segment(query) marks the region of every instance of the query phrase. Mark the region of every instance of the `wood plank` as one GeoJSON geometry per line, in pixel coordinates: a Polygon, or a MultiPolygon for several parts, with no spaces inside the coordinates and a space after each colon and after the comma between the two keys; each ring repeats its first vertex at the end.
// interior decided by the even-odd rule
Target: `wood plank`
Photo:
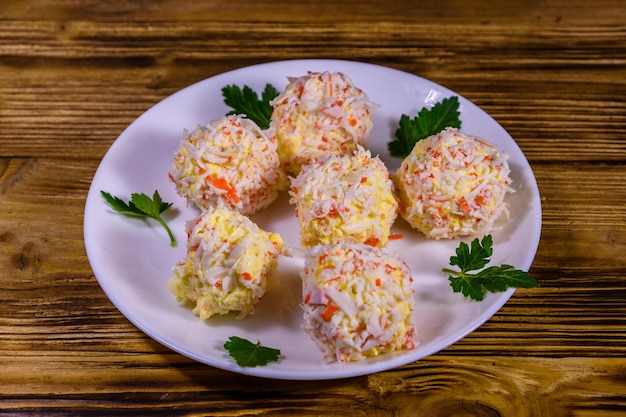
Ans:
{"type": "Polygon", "coordinates": [[[58,36],[58,23],[43,21],[15,21],[2,26],[0,38],[18,40],[0,47],[0,103],[2,111],[0,134],[6,156],[19,156],[29,154],[74,157],[100,157],[125,127],[143,112],[170,94],[204,78],[235,67],[266,61],[265,48],[273,49],[272,59],[294,59],[293,43],[299,45],[294,57],[305,58],[323,56],[388,63],[388,56],[403,55],[402,61],[393,61],[392,66],[436,81],[474,101],[509,130],[532,161],[547,161],[557,158],[564,161],[624,161],[626,144],[622,139],[622,129],[626,122],[626,78],[624,70],[626,55],[607,55],[616,49],[607,39],[626,35],[626,26],[617,28],[541,28],[529,33],[527,29],[502,26],[460,25],[444,38],[429,25],[409,24],[402,25],[347,23],[333,27],[317,26],[304,31],[297,25],[257,24],[252,36],[247,25],[198,22],[176,24],[159,22],[146,26],[130,27],[123,23],[67,22],[63,38],[58,36]],[[557,44],[575,44],[561,50],[546,50],[540,41],[548,36],[557,44]],[[324,50],[309,49],[307,45],[319,45],[319,36],[328,38],[324,50]],[[515,60],[515,71],[503,69],[502,61],[515,60]],[[587,145],[591,142],[603,148],[604,153],[597,153],[587,145]],[[28,38],[33,36],[39,39],[36,48],[28,38]],[[546,76],[547,70],[559,76],[546,76]]]}
{"type": "MultiPolygon", "coordinates": [[[[538,165],[536,172],[543,195],[544,223],[541,243],[531,272],[541,283],[540,289],[519,290],[500,312],[478,331],[447,350],[451,354],[535,355],[568,356],[574,346],[579,356],[619,357],[626,353],[626,346],[620,342],[626,338],[623,272],[626,249],[626,189],[622,180],[626,175],[625,167],[612,167],[610,171],[595,165],[570,167],[538,165]],[[527,344],[528,335],[533,335],[535,343],[527,344]],[[573,312],[570,305],[578,305],[573,312]],[[573,225],[564,229],[563,224],[573,225]]],[[[106,331],[126,333],[123,339],[142,339],[109,302],[95,280],[85,256],[82,232],[84,201],[97,162],[45,159],[0,159],[0,208],[11,215],[12,222],[0,218],[0,252],[9,262],[4,265],[4,279],[0,294],[8,302],[0,303],[0,314],[6,321],[3,327],[3,351],[23,351],[44,350],[48,342],[38,340],[40,335],[49,335],[56,349],[68,350],[132,351],[132,343],[107,341],[101,328],[88,325],[96,316],[106,331]],[[21,231],[24,227],[30,231],[26,236],[21,231]],[[32,294],[38,294],[34,304],[32,294]]]]}
{"type": "MultiPolygon", "coordinates": [[[[542,197],[543,215],[543,237],[537,259],[537,266],[552,264],[566,266],[572,254],[609,270],[622,267],[626,230],[626,186],[623,181],[626,176],[626,168],[622,165],[608,167],[603,165],[550,165],[536,164],[534,169],[542,197]],[[563,223],[569,225],[567,229],[562,228],[563,223]]],[[[0,191],[3,197],[0,205],[20,223],[0,221],[4,227],[5,241],[10,241],[9,235],[20,236],[18,228],[28,222],[34,236],[53,234],[55,239],[76,239],[81,241],[82,212],[87,191],[99,160],[77,161],[70,159],[11,159],[1,158],[0,163],[0,191]],[[46,209],[46,217],[39,215],[42,204],[46,209]],[[57,218],[68,218],[67,222],[54,223],[57,218]],[[74,230],[65,230],[74,224],[74,230]],[[49,224],[59,229],[50,229],[49,224]]],[[[79,251],[76,256],[82,256],[83,252],[79,251]]],[[[584,262],[580,267],[584,269],[584,262]]]]}
{"type": "Polygon", "coordinates": [[[557,24],[570,25],[595,23],[599,26],[603,25],[622,24],[624,8],[622,3],[609,0],[597,0],[593,2],[582,0],[553,0],[540,3],[530,3],[522,1],[509,1],[505,3],[497,0],[472,1],[458,0],[448,0],[443,8],[438,0],[423,0],[405,3],[367,2],[348,0],[338,3],[331,0],[320,0],[314,3],[240,0],[233,2],[211,0],[200,2],[184,2],[173,0],[162,0],[158,2],[138,2],[130,0],[103,2],[96,0],[83,0],[79,2],[71,2],[60,0],[32,0],[28,2],[17,0],[6,0],[0,10],[0,19],[50,20],[59,21],[76,18],[99,21],[112,21],[119,20],[138,21],[178,20],[191,21],[209,19],[225,22],[239,21],[254,22],[262,21],[285,22],[296,22],[301,25],[311,22],[329,23],[340,21],[362,20],[369,23],[382,21],[403,22],[434,22],[439,24],[452,25],[469,21],[488,25],[493,23],[530,26],[545,24],[557,24]]]}
{"type": "Polygon", "coordinates": [[[626,369],[620,359],[546,358],[503,357],[490,359],[472,356],[447,357],[437,355],[390,372],[384,372],[364,377],[324,382],[259,380],[213,369],[170,355],[132,355],[132,366],[128,366],[129,357],[75,357],[71,363],[65,355],[49,355],[34,363],[31,358],[18,355],[5,362],[8,370],[0,375],[0,384],[8,388],[0,397],[4,412],[19,411],[24,400],[20,394],[28,389],[30,413],[114,413],[118,415],[140,415],[147,414],[244,416],[251,410],[272,415],[317,415],[340,416],[348,409],[352,415],[402,416],[417,415],[440,416],[509,416],[548,415],[553,417],[602,415],[617,416],[626,409],[626,399],[622,388],[626,369]],[[153,381],[149,387],[137,387],[136,382],[143,380],[153,381]],[[21,381],[19,385],[9,384],[8,374],[21,381]],[[89,377],[81,370],[87,366],[91,371],[89,377]]]}

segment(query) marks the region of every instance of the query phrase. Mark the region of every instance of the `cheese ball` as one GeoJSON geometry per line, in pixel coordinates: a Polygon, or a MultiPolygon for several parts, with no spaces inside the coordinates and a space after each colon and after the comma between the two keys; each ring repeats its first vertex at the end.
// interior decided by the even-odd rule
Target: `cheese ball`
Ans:
{"type": "Polygon", "coordinates": [[[383,246],[387,243],[391,227],[397,216],[398,204],[393,192],[393,185],[386,167],[378,157],[372,157],[370,151],[360,147],[351,154],[342,156],[331,156],[305,166],[297,177],[291,178],[290,203],[295,205],[300,227],[300,239],[303,246],[308,247],[319,244],[328,244],[343,241],[358,243],[367,243],[374,246],[383,246]]]}
{"type": "Polygon", "coordinates": [[[393,178],[401,205],[400,214],[411,226],[430,238],[437,239],[487,234],[493,227],[495,220],[508,211],[504,200],[507,193],[512,192],[507,155],[499,153],[493,145],[480,138],[462,133],[455,129],[449,128],[439,133],[417,142],[411,153],[405,158],[393,178]]]}
{"type": "Polygon", "coordinates": [[[178,194],[203,210],[207,210],[222,205],[245,215],[252,215],[272,203],[276,198],[280,190],[288,187],[288,181],[280,166],[275,139],[269,138],[253,121],[237,115],[230,115],[214,121],[206,126],[198,126],[194,132],[184,131],[184,136],[172,162],[169,178],[175,185],[178,194]]]}
{"type": "Polygon", "coordinates": [[[341,243],[331,245],[319,245],[306,249],[304,269],[301,274],[303,289],[304,330],[319,347],[326,362],[347,362],[360,360],[399,350],[407,350],[415,348],[413,318],[414,302],[411,273],[406,263],[382,249],[363,244],[341,243]]]}
{"type": "Polygon", "coordinates": [[[360,89],[355,86],[350,78],[342,72],[310,72],[306,75],[296,78],[291,78],[284,91],[271,102],[273,109],[269,131],[277,139],[279,159],[284,170],[290,174],[297,175],[303,166],[328,154],[344,155],[352,152],[358,145],[365,146],[372,127],[372,114],[377,105],[369,100],[368,96],[360,89]]]}
{"type": "Polygon", "coordinates": [[[173,274],[169,282],[169,288],[176,297],[178,302],[190,302],[194,304],[193,313],[204,320],[216,314],[222,315],[231,312],[239,312],[238,319],[254,313],[255,306],[264,294],[277,268],[279,255],[286,253],[282,238],[277,234],[263,231],[247,217],[224,207],[219,207],[213,210],[206,211],[196,219],[187,223],[188,238],[185,257],[173,268],[173,274]]]}

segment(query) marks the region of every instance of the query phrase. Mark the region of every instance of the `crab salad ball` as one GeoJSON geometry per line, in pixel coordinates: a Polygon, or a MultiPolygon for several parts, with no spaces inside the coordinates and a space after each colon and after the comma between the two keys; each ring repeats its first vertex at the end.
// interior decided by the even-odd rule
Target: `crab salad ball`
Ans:
{"type": "Polygon", "coordinates": [[[388,241],[391,227],[397,216],[398,204],[393,191],[393,185],[388,170],[378,157],[372,157],[370,151],[359,147],[350,154],[341,156],[330,156],[305,166],[297,177],[291,178],[290,203],[295,205],[300,227],[300,239],[303,247],[347,241],[357,243],[367,243],[374,246],[384,246],[388,241]]]}
{"type": "Polygon", "coordinates": [[[317,245],[306,250],[304,268],[301,274],[303,290],[304,329],[321,350],[325,362],[348,362],[360,360],[399,350],[409,350],[415,347],[413,318],[414,302],[411,273],[405,262],[390,254],[384,249],[364,244],[342,242],[331,245],[317,245]]]}
{"type": "Polygon", "coordinates": [[[220,205],[215,209],[204,212],[196,219],[187,223],[188,238],[185,257],[173,268],[173,274],[169,282],[170,291],[176,296],[178,302],[189,302],[193,304],[193,313],[204,320],[216,314],[222,315],[231,312],[239,312],[238,319],[253,314],[255,306],[265,293],[277,268],[279,255],[286,254],[286,248],[280,235],[263,231],[247,217],[220,205]]]}
{"type": "Polygon", "coordinates": [[[207,210],[222,205],[245,215],[251,215],[266,207],[276,199],[280,190],[289,186],[286,176],[280,167],[275,139],[271,138],[251,120],[238,115],[228,115],[205,126],[199,126],[192,132],[186,131],[173,160],[169,174],[169,178],[175,185],[178,194],[203,210],[207,210]]]}
{"type": "Polygon", "coordinates": [[[289,82],[284,91],[271,102],[273,109],[269,131],[277,140],[279,157],[283,169],[290,174],[297,175],[303,166],[327,154],[341,155],[352,152],[358,145],[365,146],[372,127],[372,114],[376,106],[361,89],[355,86],[350,78],[341,72],[317,72],[309,71],[307,75],[295,78],[289,78],[289,82]]]}
{"type": "Polygon", "coordinates": [[[452,238],[463,236],[479,236],[489,233],[497,219],[503,214],[508,214],[505,196],[513,190],[510,186],[508,155],[500,152],[491,144],[480,138],[462,133],[456,129],[448,128],[437,134],[417,142],[411,153],[407,156],[393,177],[398,196],[401,204],[400,211],[402,217],[414,228],[422,232],[426,236],[433,239],[452,238]]]}

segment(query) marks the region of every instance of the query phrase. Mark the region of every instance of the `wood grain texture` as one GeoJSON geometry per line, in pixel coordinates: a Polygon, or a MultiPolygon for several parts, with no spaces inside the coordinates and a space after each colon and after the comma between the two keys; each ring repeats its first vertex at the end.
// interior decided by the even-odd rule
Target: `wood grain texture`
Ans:
{"type": "Polygon", "coordinates": [[[124,415],[211,416],[287,415],[310,416],[620,416],[626,413],[626,69],[626,3],[618,0],[521,2],[483,1],[358,2],[180,1],[8,0],[0,5],[0,362],[0,416],[124,415]],[[539,250],[530,272],[542,286],[517,292],[493,318],[462,340],[429,358],[378,374],[335,381],[275,381],[247,377],[204,366],[171,351],[144,335],[121,315],[98,286],[85,253],[82,228],[85,199],[97,165],[117,136],[139,115],[165,97],[197,81],[228,70],[262,62],[303,58],[332,58],[365,61],[407,71],[442,84],[481,106],[511,133],[531,163],[542,196],[543,226],[539,250]]]}
{"type": "Polygon", "coordinates": [[[561,160],[620,161],[626,151],[620,127],[626,123],[624,104],[626,93],[626,47],[611,40],[626,39],[626,26],[581,29],[577,27],[534,27],[494,25],[454,25],[454,31],[442,34],[437,25],[409,23],[400,24],[344,23],[332,26],[312,25],[304,32],[298,24],[256,23],[254,32],[249,30],[249,23],[161,22],[135,26],[124,22],[68,22],[61,26],[54,22],[25,21],[4,24],[0,39],[17,37],[26,41],[0,45],[0,53],[3,57],[1,138],[16,156],[44,154],[93,156],[94,147],[82,146],[96,141],[100,157],[116,136],[135,118],[161,99],[186,86],[223,71],[270,60],[323,57],[369,61],[412,72],[449,87],[484,108],[508,129],[532,160],[544,160],[557,150],[561,160]],[[593,140],[606,151],[601,155],[586,145],[593,140]],[[68,140],[50,144],[57,135],[68,135],[68,140]],[[43,128],[33,138],[31,126],[37,124],[43,128]],[[33,33],[38,40],[35,46],[28,39],[33,33]],[[549,48],[541,42],[550,38],[549,48]]]}

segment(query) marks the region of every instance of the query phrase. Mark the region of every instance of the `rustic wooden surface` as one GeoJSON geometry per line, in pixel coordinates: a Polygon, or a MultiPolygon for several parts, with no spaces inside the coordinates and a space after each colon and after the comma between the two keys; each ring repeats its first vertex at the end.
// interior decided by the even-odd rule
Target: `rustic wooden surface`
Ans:
{"type": "Polygon", "coordinates": [[[97,415],[238,416],[251,415],[346,416],[626,416],[626,2],[621,0],[467,1],[339,1],[298,2],[257,0],[189,1],[4,0],[0,6],[0,410],[0,415],[97,415]],[[533,167],[542,196],[543,228],[538,254],[530,272],[541,282],[538,289],[518,291],[498,314],[472,334],[438,354],[394,370],[344,380],[299,382],[258,379],[213,369],[173,353],[139,331],[120,314],[102,292],[90,268],[84,249],[82,223],[86,193],[100,160],[121,131],[150,106],[183,87],[227,70],[258,63],[292,58],[334,58],[365,61],[404,70],[438,82],[475,102],[499,121],[517,141],[533,167]]]}

